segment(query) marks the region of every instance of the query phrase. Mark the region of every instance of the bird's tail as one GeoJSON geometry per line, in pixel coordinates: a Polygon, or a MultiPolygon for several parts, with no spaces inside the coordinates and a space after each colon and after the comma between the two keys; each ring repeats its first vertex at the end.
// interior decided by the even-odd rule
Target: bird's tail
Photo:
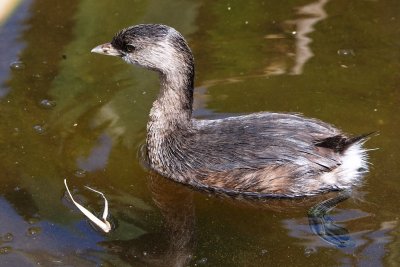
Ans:
{"type": "Polygon", "coordinates": [[[338,135],[331,137],[326,138],[322,140],[317,141],[315,145],[321,147],[323,147],[331,149],[337,152],[342,153],[346,151],[349,147],[355,144],[362,144],[368,140],[369,136],[373,135],[371,134],[376,134],[376,132],[372,132],[370,133],[364,134],[349,138],[342,135],[338,135]]]}

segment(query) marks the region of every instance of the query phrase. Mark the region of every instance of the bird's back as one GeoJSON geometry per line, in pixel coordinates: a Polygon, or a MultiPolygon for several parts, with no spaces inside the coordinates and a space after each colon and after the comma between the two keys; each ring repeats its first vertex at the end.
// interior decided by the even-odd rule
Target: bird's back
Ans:
{"type": "Polygon", "coordinates": [[[221,190],[235,194],[245,192],[256,195],[263,194],[295,196],[295,195],[314,194],[327,190],[333,190],[322,181],[318,180],[323,174],[333,172],[342,164],[344,152],[324,144],[324,140],[347,140],[348,138],[335,128],[318,120],[306,118],[296,114],[268,113],[257,113],[250,115],[226,118],[217,120],[192,120],[192,127],[187,130],[177,131],[168,136],[162,149],[163,167],[162,174],[178,181],[191,184],[197,187],[208,187],[212,190],[221,190]]]}

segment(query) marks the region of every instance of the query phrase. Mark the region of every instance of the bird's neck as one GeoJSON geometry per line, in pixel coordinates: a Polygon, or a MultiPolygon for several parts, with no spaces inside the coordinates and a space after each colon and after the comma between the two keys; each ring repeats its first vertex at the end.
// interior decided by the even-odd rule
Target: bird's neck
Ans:
{"type": "Polygon", "coordinates": [[[167,72],[160,72],[160,92],[156,101],[154,101],[150,112],[149,122],[147,126],[148,139],[162,139],[166,136],[178,130],[187,130],[191,125],[193,94],[194,68],[192,63],[184,67],[179,67],[167,72]]]}

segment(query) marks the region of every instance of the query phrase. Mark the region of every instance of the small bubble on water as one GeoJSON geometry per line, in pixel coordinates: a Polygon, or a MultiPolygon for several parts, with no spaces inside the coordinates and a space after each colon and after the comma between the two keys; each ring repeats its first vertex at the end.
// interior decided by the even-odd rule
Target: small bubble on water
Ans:
{"type": "Polygon", "coordinates": [[[56,101],[45,99],[44,99],[40,101],[39,105],[44,108],[47,109],[48,109],[52,108],[56,106],[56,101]]]}
{"type": "Polygon", "coordinates": [[[317,252],[316,248],[312,248],[308,247],[310,248],[305,248],[304,253],[304,254],[306,257],[310,257],[311,255],[316,253],[317,252]]]}
{"type": "Polygon", "coordinates": [[[32,217],[28,219],[28,223],[31,225],[38,223],[40,221],[39,218],[33,217],[32,217]]]}
{"type": "Polygon", "coordinates": [[[34,237],[40,234],[42,230],[40,227],[30,227],[29,229],[28,227],[27,234],[29,236],[30,236],[34,237]]]}
{"type": "Polygon", "coordinates": [[[2,241],[5,242],[9,242],[13,241],[14,237],[12,233],[7,233],[2,237],[2,241]]]}
{"type": "Polygon", "coordinates": [[[8,246],[3,246],[5,247],[0,247],[0,254],[7,254],[11,252],[12,251],[12,247],[8,246]]]}
{"type": "Polygon", "coordinates": [[[87,173],[87,171],[82,169],[79,169],[75,171],[74,174],[75,177],[82,178],[86,177],[87,173]]]}
{"type": "Polygon", "coordinates": [[[201,259],[196,262],[195,266],[202,265],[208,264],[207,263],[208,259],[204,257],[204,258],[201,259]]]}
{"type": "Polygon", "coordinates": [[[355,56],[355,54],[353,50],[351,49],[339,49],[337,52],[338,55],[340,56],[347,57],[351,56],[355,56]]]}
{"type": "Polygon", "coordinates": [[[37,73],[38,74],[33,74],[32,77],[37,80],[42,80],[43,79],[42,75],[37,73]]]}
{"type": "Polygon", "coordinates": [[[36,133],[41,134],[45,133],[45,127],[41,125],[36,125],[32,127],[34,128],[32,129],[34,129],[36,133]]]}
{"type": "Polygon", "coordinates": [[[16,62],[12,62],[10,65],[10,69],[18,71],[19,70],[24,70],[26,66],[25,65],[23,62],[19,61],[14,61],[16,62]]]}

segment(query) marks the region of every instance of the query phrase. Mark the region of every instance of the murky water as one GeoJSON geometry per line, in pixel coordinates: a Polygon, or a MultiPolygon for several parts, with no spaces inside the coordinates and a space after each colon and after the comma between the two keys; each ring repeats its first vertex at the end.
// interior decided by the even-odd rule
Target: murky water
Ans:
{"type": "Polygon", "coordinates": [[[397,266],[400,262],[400,227],[399,223],[400,181],[399,169],[400,151],[399,133],[400,89],[400,4],[398,0],[320,1],[148,1],[142,0],[98,1],[90,0],[50,1],[28,0],[22,1],[2,1],[16,7],[0,15],[0,266],[317,266],[397,266]],[[307,211],[318,200],[248,202],[218,198],[198,192],[150,174],[141,164],[138,151],[144,142],[146,121],[151,104],[158,92],[158,77],[153,73],[126,65],[119,59],[94,55],[89,52],[94,46],[109,40],[118,29],[138,23],[163,23],[175,27],[187,37],[195,56],[197,69],[195,111],[197,117],[214,117],[267,110],[298,112],[327,121],[352,134],[379,131],[380,135],[372,138],[367,144],[368,148],[380,148],[370,152],[371,169],[357,195],[339,204],[327,217],[327,225],[346,232],[349,240],[344,247],[323,239],[310,229],[307,211]],[[89,186],[105,193],[109,201],[112,220],[117,227],[112,233],[105,235],[95,230],[69,200],[63,182],[66,177],[76,199],[90,209],[102,213],[103,199],[83,186],[89,186]]]}

